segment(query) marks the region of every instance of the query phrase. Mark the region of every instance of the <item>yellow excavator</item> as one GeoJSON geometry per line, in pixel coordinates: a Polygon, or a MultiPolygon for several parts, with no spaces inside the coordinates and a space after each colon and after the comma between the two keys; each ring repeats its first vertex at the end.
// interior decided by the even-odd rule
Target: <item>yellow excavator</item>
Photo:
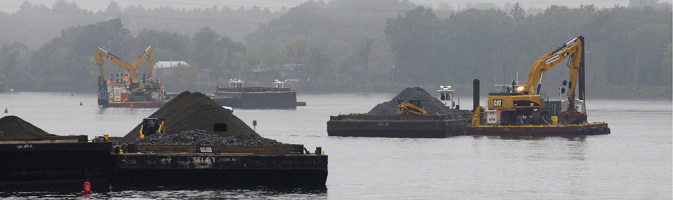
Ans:
{"type": "MultiPolygon", "coordinates": [[[[153,52],[153,47],[149,46],[141,56],[131,65],[135,72],[142,64],[146,59],[148,63],[148,72],[147,81],[143,76],[143,81],[136,89],[132,89],[132,93],[146,92],[150,92],[154,91],[163,94],[163,85],[152,77],[152,72],[153,52]]],[[[160,98],[163,99],[163,97],[160,98]]]]}
{"type": "MultiPolygon", "coordinates": [[[[543,74],[553,68],[563,60],[570,58],[568,66],[570,69],[568,87],[568,98],[569,104],[567,110],[560,113],[558,117],[560,123],[569,124],[578,124],[586,121],[586,113],[577,112],[575,105],[575,89],[578,84],[581,95],[579,100],[584,100],[584,37],[580,36],[562,45],[557,49],[544,55],[533,64],[528,75],[525,85],[517,86],[512,92],[490,93],[488,97],[488,109],[501,111],[500,124],[504,125],[527,124],[548,124],[551,120],[548,112],[543,110],[546,106],[546,102],[542,100],[540,93],[541,81],[543,74]]],[[[562,91],[566,91],[564,87],[562,91]]]]}
{"type": "Polygon", "coordinates": [[[404,102],[398,99],[398,103],[397,110],[398,115],[425,115],[428,113],[422,108],[421,101],[419,100],[409,100],[409,102],[404,102]]]}
{"type": "MultiPolygon", "coordinates": [[[[130,94],[129,98],[133,101],[143,101],[152,100],[151,92],[159,93],[159,100],[163,99],[163,86],[160,82],[155,82],[151,76],[153,53],[153,49],[150,45],[141,56],[133,64],[129,64],[125,61],[100,47],[97,47],[95,51],[95,58],[101,74],[99,77],[99,84],[98,105],[100,106],[107,107],[109,97],[107,93],[107,83],[104,77],[103,60],[105,59],[117,65],[129,73],[130,77],[128,88],[130,90],[130,94]],[[145,60],[148,60],[148,66],[150,81],[141,84],[137,76],[136,71],[145,60]]],[[[126,83],[113,83],[113,86],[126,87],[126,83]]]]}
{"type": "Polygon", "coordinates": [[[158,133],[164,133],[165,129],[164,120],[164,118],[144,118],[141,125],[139,136],[140,138],[144,138],[146,136],[158,133]]]}

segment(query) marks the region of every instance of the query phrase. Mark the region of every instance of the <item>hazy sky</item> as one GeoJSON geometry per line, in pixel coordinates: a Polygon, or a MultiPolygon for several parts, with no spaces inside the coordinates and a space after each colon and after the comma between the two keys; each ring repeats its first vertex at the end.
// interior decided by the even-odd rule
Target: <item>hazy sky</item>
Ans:
{"type": "MultiPolygon", "coordinates": [[[[158,7],[162,5],[170,7],[181,7],[188,9],[210,7],[214,5],[219,7],[226,6],[237,8],[242,6],[246,8],[254,6],[267,7],[272,10],[277,10],[284,6],[290,8],[298,5],[308,0],[114,0],[123,8],[133,5],[141,5],[146,8],[151,8],[158,7]]],[[[479,0],[475,1],[467,0],[409,0],[417,4],[437,6],[440,3],[447,3],[455,7],[459,6],[463,7],[467,2],[474,3],[479,2],[494,3],[500,6],[508,2],[512,4],[518,1],[525,8],[535,7],[538,8],[545,8],[550,5],[556,4],[572,7],[577,7],[583,4],[593,4],[599,7],[612,7],[616,4],[624,6],[628,6],[628,0],[479,0]]],[[[74,2],[81,8],[96,11],[104,9],[110,4],[111,0],[65,0],[68,2],[74,2]]],[[[19,7],[24,0],[2,0],[0,3],[0,11],[13,13],[19,9],[19,7]]],[[[56,0],[27,0],[34,5],[44,5],[52,7],[56,0]]],[[[662,0],[666,2],[671,0],[662,0]]]]}

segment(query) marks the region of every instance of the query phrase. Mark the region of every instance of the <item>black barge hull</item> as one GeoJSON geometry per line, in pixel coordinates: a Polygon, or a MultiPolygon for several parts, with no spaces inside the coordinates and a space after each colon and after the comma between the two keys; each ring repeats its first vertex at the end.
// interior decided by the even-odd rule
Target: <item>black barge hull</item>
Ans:
{"type": "Polygon", "coordinates": [[[237,187],[256,186],[324,188],[327,177],[327,156],[321,155],[263,155],[219,154],[126,154],[122,155],[114,155],[114,178],[111,184],[115,188],[153,187],[159,186],[170,187],[237,187]]]}
{"type": "Polygon", "coordinates": [[[328,136],[342,136],[365,137],[386,137],[409,138],[442,138],[462,134],[464,125],[468,120],[452,120],[444,119],[440,116],[407,116],[403,115],[397,116],[379,116],[357,115],[342,115],[338,116],[331,116],[331,120],[327,122],[328,136]]]}
{"type": "Polygon", "coordinates": [[[79,142],[75,143],[35,143],[13,144],[0,144],[0,190],[68,190],[81,191],[85,181],[89,181],[91,185],[99,191],[108,188],[109,178],[112,171],[111,143],[96,143],[79,142]]]}
{"type": "Polygon", "coordinates": [[[588,124],[568,125],[530,125],[508,126],[491,125],[475,126],[468,125],[470,121],[467,119],[447,119],[441,115],[431,116],[408,116],[404,115],[396,116],[349,115],[341,115],[337,116],[332,116],[327,123],[328,136],[378,137],[417,138],[442,138],[456,136],[491,136],[514,137],[571,137],[593,135],[611,134],[607,123],[603,122],[596,122],[588,124]]]}

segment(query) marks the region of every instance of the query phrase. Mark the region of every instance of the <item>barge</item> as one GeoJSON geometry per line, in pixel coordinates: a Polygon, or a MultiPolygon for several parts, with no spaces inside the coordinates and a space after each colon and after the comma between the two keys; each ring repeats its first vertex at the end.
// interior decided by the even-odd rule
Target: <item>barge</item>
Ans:
{"type": "Polygon", "coordinates": [[[244,82],[240,79],[229,79],[230,88],[222,88],[217,86],[213,99],[214,101],[223,106],[246,109],[295,109],[299,105],[306,105],[306,102],[297,102],[296,96],[296,92],[290,88],[285,88],[285,82],[278,81],[274,82],[275,86],[274,88],[262,87],[243,87],[244,82]]]}
{"type": "Polygon", "coordinates": [[[443,138],[462,134],[464,130],[464,124],[470,121],[466,119],[450,119],[445,115],[432,115],[428,116],[412,115],[382,116],[357,114],[355,115],[345,115],[331,116],[327,124],[328,136],[344,136],[367,137],[386,137],[409,138],[443,138]]]}
{"type": "Polygon", "coordinates": [[[527,125],[507,126],[491,125],[469,126],[465,127],[465,135],[476,136],[490,136],[513,137],[544,137],[548,136],[571,137],[594,135],[610,134],[610,130],[607,123],[603,122],[593,122],[595,123],[581,124],[571,124],[565,125],[561,124],[553,125],[527,125]]]}
{"type": "MultiPolygon", "coordinates": [[[[459,106],[454,104],[453,93],[450,86],[440,86],[440,99],[445,106],[452,108],[460,114],[452,116],[446,115],[376,115],[356,114],[331,116],[327,124],[327,131],[329,136],[378,137],[415,138],[441,138],[457,136],[491,136],[514,137],[571,137],[610,134],[608,123],[602,122],[571,124],[558,122],[558,116],[551,117],[553,123],[534,125],[527,124],[519,125],[501,125],[500,120],[500,111],[485,110],[479,106],[479,93],[478,82],[475,83],[474,111],[458,110],[459,106]],[[463,117],[467,115],[472,117],[463,117]]],[[[553,102],[549,101],[545,110],[557,116],[561,110],[566,110],[568,105],[561,101],[553,102]]],[[[577,107],[584,109],[584,104],[578,104],[577,107]]]]}
{"type": "Polygon", "coordinates": [[[319,146],[314,153],[310,153],[304,149],[303,145],[232,146],[214,146],[146,145],[129,145],[129,153],[112,155],[114,164],[113,171],[112,187],[119,188],[155,187],[159,186],[170,187],[242,187],[255,186],[325,188],[327,176],[327,155],[322,154],[319,146]]]}
{"type": "Polygon", "coordinates": [[[205,188],[261,186],[285,188],[326,188],[328,156],[323,154],[319,146],[314,153],[308,152],[303,145],[228,146],[218,146],[138,145],[128,144],[125,152],[113,147],[112,143],[99,137],[92,141],[88,141],[86,136],[57,136],[55,137],[29,138],[0,138],[0,191],[33,191],[40,190],[73,191],[81,190],[83,182],[89,182],[94,191],[106,191],[110,189],[172,187],[198,187],[205,188]]]}
{"type": "Polygon", "coordinates": [[[100,143],[93,143],[87,142],[87,135],[80,136],[57,136],[26,138],[0,138],[0,190],[8,191],[23,190],[73,190],[82,189],[82,184],[87,181],[99,191],[107,190],[112,169],[112,158],[111,154],[112,144],[108,142],[100,143]]]}

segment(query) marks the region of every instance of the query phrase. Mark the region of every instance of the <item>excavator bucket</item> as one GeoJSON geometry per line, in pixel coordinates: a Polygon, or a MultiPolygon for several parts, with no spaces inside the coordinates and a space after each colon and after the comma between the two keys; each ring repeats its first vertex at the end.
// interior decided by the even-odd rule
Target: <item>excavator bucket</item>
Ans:
{"type": "Polygon", "coordinates": [[[565,111],[559,114],[558,119],[560,124],[580,124],[586,121],[587,120],[587,116],[585,113],[581,113],[565,111]]]}

